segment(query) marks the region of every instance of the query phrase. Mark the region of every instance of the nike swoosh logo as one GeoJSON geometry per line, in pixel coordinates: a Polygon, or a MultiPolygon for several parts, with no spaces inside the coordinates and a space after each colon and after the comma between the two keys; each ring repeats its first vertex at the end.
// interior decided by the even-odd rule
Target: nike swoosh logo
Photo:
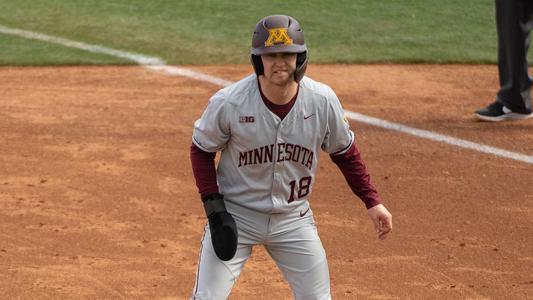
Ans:
{"type": "Polygon", "coordinates": [[[305,120],[315,115],[316,114],[312,114],[308,116],[304,116],[304,120],[305,120]]]}
{"type": "Polygon", "coordinates": [[[309,208],[306,208],[308,209],[303,212],[300,212],[300,217],[302,217],[306,215],[309,210],[309,208]]]}

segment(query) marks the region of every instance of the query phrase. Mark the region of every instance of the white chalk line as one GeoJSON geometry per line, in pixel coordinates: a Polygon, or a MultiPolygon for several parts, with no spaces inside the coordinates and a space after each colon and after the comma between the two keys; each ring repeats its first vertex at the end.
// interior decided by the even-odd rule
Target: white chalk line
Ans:
{"type": "Polygon", "coordinates": [[[361,122],[378,127],[397,131],[409,134],[415,136],[460,147],[497,156],[533,164],[533,156],[518,153],[505,150],[482,144],[475,143],[470,141],[428,131],[411,127],[401,124],[367,116],[356,112],[346,111],[347,117],[353,120],[361,122]]]}
{"type": "MultiPolygon", "coordinates": [[[[173,76],[180,76],[211,83],[220,86],[229,86],[232,82],[214,76],[184,68],[166,65],[165,61],[157,57],[148,56],[136,53],[114,49],[98,45],[85,43],[39,33],[13,28],[7,27],[0,25],[0,33],[57,44],[68,47],[130,60],[150,70],[173,76]]],[[[496,156],[533,164],[533,156],[510,151],[441,134],[426,130],[419,129],[350,111],[346,111],[347,117],[352,120],[368,124],[373,126],[405,133],[414,136],[459,147],[484,153],[496,156]]]]}
{"type": "Polygon", "coordinates": [[[229,81],[216,77],[203,73],[194,71],[189,69],[172,66],[164,65],[151,65],[149,66],[144,66],[144,67],[157,72],[165,73],[172,76],[181,76],[190,78],[202,81],[207,82],[220,86],[228,86],[234,82],[229,81]]]}
{"type": "Polygon", "coordinates": [[[148,69],[174,76],[181,76],[207,82],[221,86],[226,86],[231,84],[232,82],[188,69],[168,66],[165,61],[157,57],[148,56],[136,53],[114,49],[94,44],[89,44],[58,37],[48,35],[35,32],[12,28],[0,25],[0,33],[16,36],[24,38],[42,41],[82,50],[93,53],[103,54],[132,61],[148,69]]]}

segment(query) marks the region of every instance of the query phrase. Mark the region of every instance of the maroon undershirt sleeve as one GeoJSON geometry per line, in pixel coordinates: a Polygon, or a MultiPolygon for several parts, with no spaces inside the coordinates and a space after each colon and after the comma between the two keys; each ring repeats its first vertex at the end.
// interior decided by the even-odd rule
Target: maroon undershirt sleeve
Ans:
{"type": "Polygon", "coordinates": [[[215,160],[216,153],[212,153],[204,151],[199,148],[193,143],[190,148],[190,157],[193,171],[197,187],[201,195],[205,195],[219,192],[217,181],[215,163],[214,158],[215,160]]]}
{"type": "Polygon", "coordinates": [[[337,155],[329,155],[335,164],[339,167],[352,191],[363,201],[367,209],[372,207],[381,203],[381,200],[375,188],[370,181],[370,177],[367,171],[366,167],[356,146],[354,142],[351,147],[343,154],[337,155]]]}

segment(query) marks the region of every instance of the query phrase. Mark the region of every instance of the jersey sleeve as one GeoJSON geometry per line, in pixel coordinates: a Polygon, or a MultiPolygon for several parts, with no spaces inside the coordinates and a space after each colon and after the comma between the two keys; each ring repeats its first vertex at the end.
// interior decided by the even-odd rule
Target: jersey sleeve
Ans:
{"type": "Polygon", "coordinates": [[[195,122],[193,134],[192,138],[193,142],[197,147],[206,152],[216,152],[224,148],[230,137],[230,128],[225,107],[225,99],[223,91],[219,91],[210,99],[207,107],[200,118],[195,122]]]}
{"type": "Polygon", "coordinates": [[[341,154],[347,151],[354,141],[354,133],[350,130],[348,122],[344,115],[344,111],[338,98],[331,88],[328,87],[328,102],[327,127],[325,136],[321,146],[323,150],[333,155],[341,154]]]}

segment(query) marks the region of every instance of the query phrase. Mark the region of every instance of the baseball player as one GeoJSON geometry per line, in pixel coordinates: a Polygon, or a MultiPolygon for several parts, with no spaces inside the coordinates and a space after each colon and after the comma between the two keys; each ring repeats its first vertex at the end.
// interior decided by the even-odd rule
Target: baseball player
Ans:
{"type": "Polygon", "coordinates": [[[264,245],[290,285],[295,299],[330,299],[330,281],[325,251],[320,240],[308,200],[311,196],[320,150],[327,152],[340,169],[354,193],[363,200],[380,239],[384,239],[392,228],[392,217],[384,206],[371,182],[338,98],[330,87],[304,76],[308,60],[307,49],[299,23],[291,16],[273,15],[264,18],[257,23],[252,39],[251,61],[256,73],[217,92],[211,99],[201,118],[195,122],[191,148],[191,159],[194,174],[208,219],[203,236],[195,285],[191,299],[226,299],[255,245],[264,245]],[[213,158],[219,150],[221,154],[217,169],[213,158]]]}

